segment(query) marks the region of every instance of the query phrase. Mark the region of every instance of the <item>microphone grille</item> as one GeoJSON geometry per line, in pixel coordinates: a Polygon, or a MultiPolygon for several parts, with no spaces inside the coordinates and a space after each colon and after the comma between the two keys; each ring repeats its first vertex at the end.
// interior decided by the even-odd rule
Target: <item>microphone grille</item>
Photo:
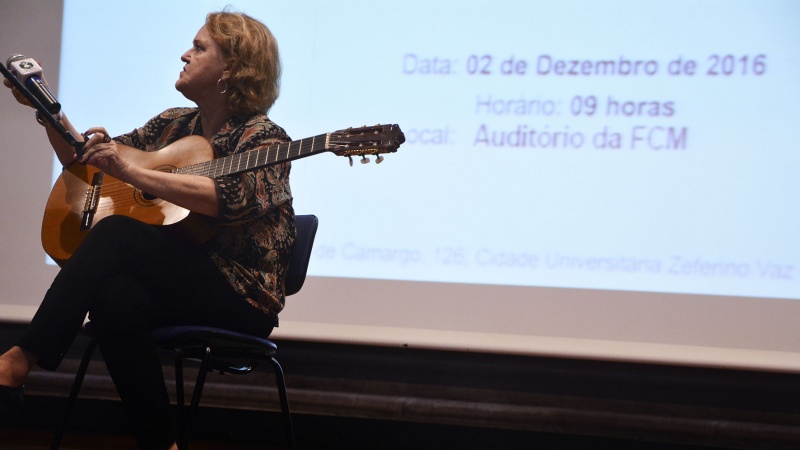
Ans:
{"type": "Polygon", "coordinates": [[[15,55],[10,56],[7,60],[6,64],[7,68],[10,68],[11,64],[16,61],[27,58],[23,55],[19,54],[15,54],[15,55]]]}

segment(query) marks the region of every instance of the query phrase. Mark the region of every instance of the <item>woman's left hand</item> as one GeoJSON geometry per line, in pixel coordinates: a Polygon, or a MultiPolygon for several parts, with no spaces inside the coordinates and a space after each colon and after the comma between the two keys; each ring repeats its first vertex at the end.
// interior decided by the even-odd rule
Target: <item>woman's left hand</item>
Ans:
{"type": "Polygon", "coordinates": [[[83,134],[84,138],[90,136],[86,141],[84,145],[84,152],[83,157],[78,161],[84,164],[89,164],[97,168],[101,171],[107,174],[124,181],[124,175],[129,167],[129,163],[122,158],[117,147],[117,143],[111,139],[107,131],[101,127],[92,127],[83,134]]]}

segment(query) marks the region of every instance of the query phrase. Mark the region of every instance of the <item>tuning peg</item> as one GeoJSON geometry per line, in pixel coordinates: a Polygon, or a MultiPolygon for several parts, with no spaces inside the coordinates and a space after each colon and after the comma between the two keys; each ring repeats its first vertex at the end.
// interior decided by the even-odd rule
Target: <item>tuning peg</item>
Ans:
{"type": "Polygon", "coordinates": [[[348,156],[350,167],[354,166],[353,165],[353,161],[352,156],[348,156]]]}
{"type": "Polygon", "coordinates": [[[383,162],[384,158],[382,155],[378,155],[375,161],[377,165],[383,162]]]}
{"type": "Polygon", "coordinates": [[[365,156],[362,156],[361,163],[364,164],[368,164],[370,161],[370,159],[365,156]]]}

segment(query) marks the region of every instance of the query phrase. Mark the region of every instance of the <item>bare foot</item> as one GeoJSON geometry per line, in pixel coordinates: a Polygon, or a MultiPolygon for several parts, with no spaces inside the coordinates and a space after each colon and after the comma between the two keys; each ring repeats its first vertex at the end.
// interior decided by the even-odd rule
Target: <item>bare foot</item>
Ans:
{"type": "Polygon", "coordinates": [[[17,387],[23,385],[30,371],[38,359],[35,355],[17,346],[14,346],[1,356],[0,354],[0,385],[4,386],[17,387]]]}

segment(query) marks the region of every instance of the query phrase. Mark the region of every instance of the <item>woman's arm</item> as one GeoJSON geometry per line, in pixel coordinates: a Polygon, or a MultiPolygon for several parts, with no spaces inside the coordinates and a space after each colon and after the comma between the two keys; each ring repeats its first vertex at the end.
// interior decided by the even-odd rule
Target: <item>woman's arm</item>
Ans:
{"type": "MultiPolygon", "coordinates": [[[[49,141],[63,167],[67,166],[76,160],[76,152],[73,146],[66,142],[62,136],[51,126],[48,123],[45,127],[49,141]]],[[[83,136],[79,133],[69,121],[66,115],[63,114],[60,121],[63,126],[69,131],[78,142],[83,142],[84,140],[83,136]]]]}
{"type": "Polygon", "coordinates": [[[83,157],[81,163],[93,165],[102,171],[147,193],[194,212],[213,217],[219,216],[219,209],[215,183],[213,179],[202,176],[164,172],[138,166],[125,158],[116,142],[108,138],[105,130],[101,128],[92,128],[87,131],[87,135],[92,135],[85,145],[83,157]]]}

